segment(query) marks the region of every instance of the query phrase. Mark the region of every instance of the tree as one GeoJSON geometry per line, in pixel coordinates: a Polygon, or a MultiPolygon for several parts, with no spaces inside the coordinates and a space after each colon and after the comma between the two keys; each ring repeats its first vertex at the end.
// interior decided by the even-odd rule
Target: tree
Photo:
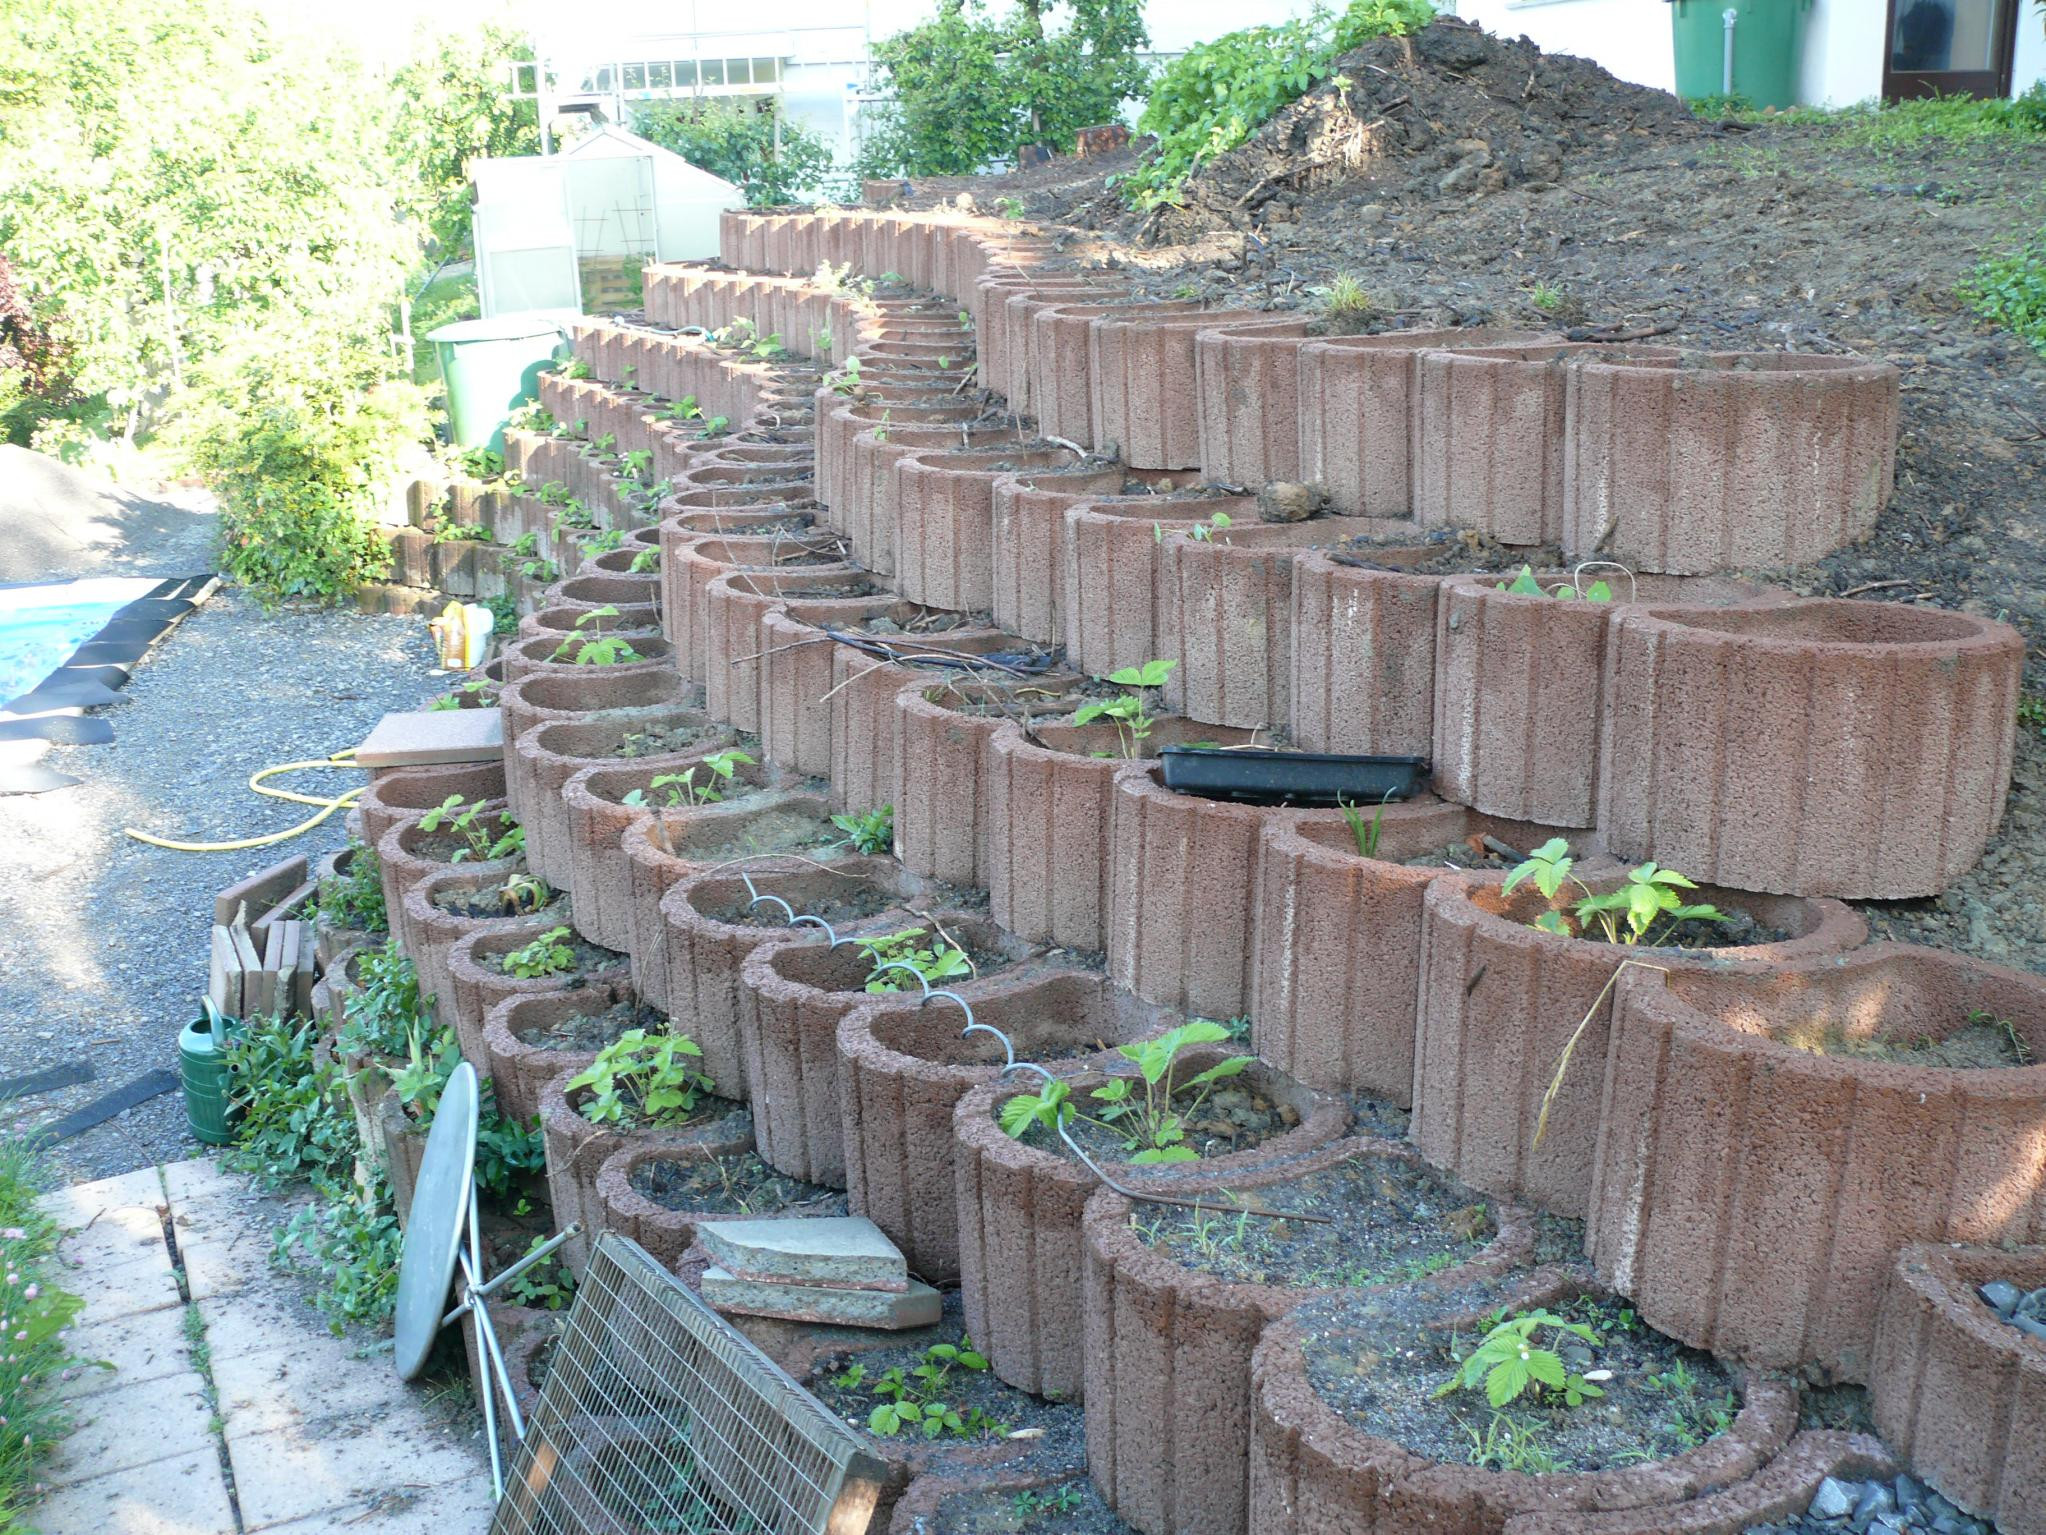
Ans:
{"type": "Polygon", "coordinates": [[[771,98],[758,107],[734,101],[708,97],[702,100],[644,105],[635,111],[631,127],[639,135],[680,155],[696,167],[741,186],[753,207],[787,204],[816,189],[833,167],[831,150],[813,131],[781,114],[771,98]]]}
{"type": "Polygon", "coordinates": [[[417,168],[418,196],[408,199],[410,213],[423,222],[437,251],[445,256],[467,245],[470,236],[469,163],[479,157],[504,157],[539,154],[541,145],[536,102],[510,96],[506,69],[514,61],[531,60],[531,48],[507,28],[487,23],[473,32],[451,33],[432,41],[395,75],[391,88],[397,102],[396,150],[401,160],[417,168]]]}
{"type": "Polygon", "coordinates": [[[972,174],[1009,157],[1025,142],[1041,141],[1063,150],[1080,128],[1116,120],[1124,100],[1142,93],[1148,74],[1136,51],[1147,43],[1140,0],[1069,0],[1061,9],[1070,13],[1063,28],[1046,28],[1044,0],[1025,0],[999,18],[990,16],[985,0],[947,0],[935,19],[882,41],[873,50],[892,95],[862,147],[861,170],[872,175],[972,174]]]}

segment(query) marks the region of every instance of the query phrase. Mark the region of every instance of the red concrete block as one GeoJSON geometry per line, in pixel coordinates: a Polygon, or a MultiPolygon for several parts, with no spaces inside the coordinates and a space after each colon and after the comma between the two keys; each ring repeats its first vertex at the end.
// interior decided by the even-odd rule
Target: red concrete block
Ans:
{"type": "MultiPolygon", "coordinates": [[[[1090,1197],[1102,1188],[1098,1179],[1071,1157],[1038,1149],[1008,1136],[998,1124],[999,1105],[1027,1088],[1012,1082],[980,1084],[958,1101],[953,1117],[963,1303],[968,1330],[1001,1379],[1023,1390],[1065,1402],[1080,1398],[1087,1374],[1082,1321],[1082,1220],[1090,1197]]],[[[1348,1130],[1349,1110],[1335,1100],[1303,1091],[1274,1074],[1269,1078],[1302,1115],[1298,1126],[1243,1152],[1204,1159],[1197,1167],[1140,1175],[1180,1195],[1240,1185],[1259,1169],[1280,1161],[1303,1170],[1339,1159],[1354,1142],[1333,1143],[1348,1130]]],[[[1101,1004],[1120,1012],[1131,1005],[1124,992],[1110,990],[1101,1004]]],[[[1133,1182],[1140,1174],[1124,1168],[1120,1178],[1133,1182]]]]}
{"type": "Polygon", "coordinates": [[[1097,675],[1171,655],[1171,618],[1162,572],[1164,533],[1208,521],[1218,513],[1240,522],[1255,516],[1253,501],[1248,497],[1169,493],[1149,497],[1084,503],[1065,512],[1063,591],[1066,645],[1070,664],[1097,675]]]}
{"type": "Polygon", "coordinates": [[[463,1039],[464,1056],[493,1084],[496,1103],[506,1117],[523,1123],[539,1112],[539,1090],[562,1071],[581,1071],[595,1059],[595,1053],[541,1048],[531,1037],[573,1015],[600,1013],[633,996],[622,964],[592,976],[581,975],[525,979],[508,975],[490,962],[528,941],[524,935],[478,934],[458,942],[450,952],[449,966],[458,1000],[457,1032],[463,1039]]]}
{"type": "Polygon", "coordinates": [[[1184,531],[1168,533],[1161,548],[1167,635],[1174,639],[1166,654],[1178,663],[1164,688],[1167,704],[1199,722],[1245,728],[1284,729],[1291,717],[1290,692],[1293,668],[1292,605],[1297,560],[1303,550],[1332,548],[1353,537],[1378,534],[1405,526],[1357,518],[1326,517],[1290,524],[1241,524],[1203,538],[1184,531]]]}
{"type": "Polygon", "coordinates": [[[1847,356],[1788,353],[1716,353],[1614,361],[1587,355],[1570,371],[1566,486],[1561,537],[1566,553],[1599,551],[1638,569],[1690,573],[1751,566],[1807,564],[1869,532],[1893,487],[1900,376],[1894,365],[1847,356]]]}
{"type": "MultiPolygon", "coordinates": [[[[1155,1535],[1239,1535],[1251,1527],[1249,1472],[1253,1428],[1252,1359],[1266,1328],[1315,1292],[1304,1287],[1236,1281],[1182,1264],[1167,1249],[1150,1247],[1133,1228],[1136,1206],[1122,1195],[1104,1188],[1088,1200],[1082,1226],[1086,1426],[1089,1476],[1103,1496],[1129,1524],[1155,1535]]],[[[1232,1192],[1287,1183],[1358,1157],[1394,1162],[1419,1160],[1404,1144],[1360,1137],[1278,1163],[1275,1157],[1228,1180],[1232,1192]]],[[[1425,1281],[1447,1291],[1528,1263],[1533,1251],[1534,1224],[1525,1212],[1503,1204],[1490,1211],[1495,1239],[1469,1261],[1425,1281]]],[[[1794,1391],[1782,1387],[1782,1395],[1794,1423],[1794,1391]]]]}
{"type": "Polygon", "coordinates": [[[1040,288],[1026,299],[1011,300],[1007,315],[1019,351],[1010,376],[1021,392],[1009,399],[1011,410],[1034,416],[1045,436],[1064,438],[1088,448],[1096,447],[1091,351],[1094,322],[1103,318],[1137,324],[1152,316],[1198,314],[1191,303],[1139,303],[1123,293],[1091,285],[1053,293],[1040,288]]]}
{"type": "Polygon", "coordinates": [[[2005,624],[1963,613],[1867,602],[1811,599],[1776,607],[1687,614],[1649,607],[1616,615],[1609,652],[1599,826],[1608,845],[1621,856],[1655,859],[1703,879],[1741,888],[1861,899],[1933,895],[1974,864],[2001,817],[2013,754],[2023,643],[2005,624]]]}
{"type": "Polygon", "coordinates": [[[1196,379],[1200,403],[1200,463],[1207,476],[1220,482],[1255,489],[1271,482],[1301,480],[1299,354],[1310,339],[1308,319],[1269,316],[1201,331],[1195,345],[1196,379]]]}
{"type": "MultiPolygon", "coordinates": [[[[553,632],[545,632],[509,644],[504,653],[507,680],[514,681],[529,675],[586,676],[598,668],[575,663],[573,649],[566,658],[559,654],[563,636],[553,632]]],[[[605,629],[603,634],[624,639],[638,655],[638,660],[620,663],[601,669],[614,673],[629,669],[670,669],[670,644],[658,630],[631,630],[605,629]]]]}
{"type": "Polygon", "coordinates": [[[406,893],[402,919],[409,936],[408,953],[416,968],[421,997],[454,996],[447,964],[448,953],[459,940],[479,932],[518,932],[531,937],[568,919],[568,904],[559,896],[538,914],[502,912],[490,897],[506,879],[502,873],[478,873],[456,867],[421,881],[406,893]],[[462,907],[479,900],[489,907],[489,915],[470,915],[462,907]]]}
{"type": "Polygon", "coordinates": [[[1914,1245],[1902,1249],[1888,1278],[1878,1322],[1872,1377],[1872,1408],[1877,1427],[1919,1476],[1960,1507],[1991,1521],[2006,1535],[2038,1535],[2046,1529],[2046,1486],[2038,1476],[2039,1452],[2046,1444],[2046,1350],[1989,1308],[1976,1293],[1980,1284],[2005,1280],[2027,1291],[2046,1283],[2046,1250],[1914,1245]]]}
{"type": "Polygon", "coordinates": [[[1294,564],[1293,653],[1289,690],[1292,740],[1301,749],[1372,754],[1432,756],[1437,596],[1445,577],[1409,574],[1397,566],[1424,558],[1434,551],[1424,548],[1374,549],[1369,557],[1379,569],[1344,563],[1319,550],[1301,554],[1294,564]]]}
{"type": "MultiPolygon", "coordinates": [[[[1592,346],[1588,343],[1550,343],[1525,346],[1424,352],[1418,357],[1413,422],[1413,515],[1423,526],[1472,528],[1510,546],[1558,543],[1562,532],[1566,395],[1569,361],[1592,346]]],[[[1674,356],[1666,348],[1654,355],[1674,356]]]]}
{"type": "Polygon", "coordinates": [[[899,782],[901,725],[895,698],[909,683],[953,676],[953,667],[914,664],[913,658],[930,650],[969,655],[1019,648],[1015,635],[979,626],[905,633],[903,628],[930,619],[929,611],[904,603],[884,616],[896,626],[895,632],[871,636],[903,659],[892,661],[849,644],[828,646],[829,676],[803,714],[807,722],[815,713],[828,716],[828,756],[822,772],[830,777],[834,804],[862,814],[892,803],[899,782]]]}
{"type": "MultiPolygon", "coordinates": [[[[421,826],[421,816],[416,814],[394,823],[375,846],[380,880],[394,936],[407,947],[410,936],[403,928],[404,897],[410,889],[430,876],[456,866],[455,852],[461,853],[460,867],[505,877],[520,865],[517,858],[475,860],[465,845],[443,846],[455,835],[442,826],[430,833],[421,826]]],[[[477,821],[493,842],[514,824],[506,815],[506,802],[501,797],[463,802],[482,807],[477,821]]],[[[237,895],[238,886],[216,898],[216,923],[232,921],[246,897],[238,895],[224,918],[218,913],[229,895],[237,895]]],[[[268,910],[259,900],[247,900],[248,917],[252,927],[268,910]]]]}
{"type": "Polygon", "coordinates": [[[1476,347],[1523,347],[1555,339],[1543,333],[1473,326],[1465,329],[1397,331],[1371,335],[1316,338],[1301,346],[1296,353],[1299,457],[1298,478],[1324,485],[1336,510],[1353,515],[1405,517],[1413,515],[1412,470],[1417,365],[1422,352],[1476,347]]]}
{"type": "MultiPolygon", "coordinates": [[[[1837,901],[1746,895],[1706,886],[1685,896],[1749,914],[1760,926],[1790,935],[1780,942],[1729,948],[1640,950],[1544,932],[1531,924],[1549,904],[1528,883],[1503,896],[1495,885],[1443,880],[1428,887],[1422,921],[1411,1140],[1432,1161],[1486,1192],[1518,1197],[1559,1216],[1583,1217],[1589,1199],[1611,1011],[1607,989],[1623,959],[1673,974],[1700,970],[1755,973],[1808,956],[1843,954],[1866,941],[1867,922],[1837,901]],[[1544,1133],[1536,1140],[1547,1093],[1559,1079],[1544,1133]]],[[[1577,872],[1587,885],[1602,892],[1620,884],[1619,873],[1577,872]]]]}
{"type": "MultiPolygon", "coordinates": [[[[852,1210],[873,1219],[902,1250],[912,1271],[931,1284],[949,1283],[960,1275],[958,1208],[954,1169],[953,1114],[958,1101],[976,1086],[995,1081],[1007,1054],[993,1035],[961,1033],[968,1016],[951,1000],[920,1001],[913,995],[874,999],[847,1015],[838,1028],[840,1103],[852,1210]]],[[[1014,1048],[1016,1060],[1068,1060],[1161,1032],[1175,1016],[1113,992],[1099,974],[1070,968],[1032,969],[994,977],[972,1001],[972,1021],[999,1029],[1014,1048]]]]}
{"type": "MultiPolygon", "coordinates": [[[[988,739],[983,762],[986,832],[984,875],[995,921],[1019,936],[1089,953],[1106,948],[1112,865],[1118,854],[1111,837],[1113,779],[1130,759],[1123,754],[1129,745],[1112,723],[1038,725],[1026,733],[1020,723],[1003,721],[988,739]]],[[[1245,732],[1216,729],[1167,715],[1156,720],[1139,753],[1149,758],[1162,746],[1196,740],[1234,745],[1246,738],[1245,732]]]]}
{"type": "MultiPolygon", "coordinates": [[[[507,761],[383,769],[372,772],[358,804],[362,819],[361,841],[374,848],[398,821],[442,804],[451,793],[460,795],[466,800],[495,798],[507,793],[507,761]]],[[[504,717],[507,740],[511,738],[512,713],[508,710],[504,717]]]]}
{"type": "Polygon", "coordinates": [[[842,572],[798,571],[787,574],[764,572],[728,572],[713,582],[706,592],[706,709],[713,715],[749,732],[759,730],[763,639],[762,619],[771,611],[784,611],[795,621],[813,628],[823,623],[854,624],[888,607],[895,599],[864,572],[852,567],[842,572]]]}
{"type": "Polygon", "coordinates": [[[1200,403],[1194,357],[1196,334],[1213,326],[1244,323],[1247,311],[1198,311],[1181,314],[1100,316],[1089,327],[1093,430],[1090,446],[1102,452],[1117,451],[1125,463],[1140,469],[1184,469],[1200,467],[1200,403]]]}
{"type": "MultiPolygon", "coordinates": [[[[1586,569],[1576,578],[1580,589],[1606,578],[1614,587],[1614,602],[1557,599],[1552,590],[1573,580],[1566,572],[1542,575],[1543,595],[1512,593],[1508,576],[1460,577],[1444,583],[1438,603],[1433,742],[1436,792],[1489,814],[1570,827],[1590,827],[1597,818],[1602,727],[1601,699],[1607,647],[1616,617],[1633,598],[1718,606],[1781,599],[1765,588],[1722,580],[1649,577],[1631,580],[1622,572],[1586,569]]],[[[1664,859],[1697,876],[1699,871],[1677,859],[1664,859]]]]}
{"type": "Polygon", "coordinates": [[[681,638],[676,665],[694,680],[707,683],[706,659],[710,650],[707,590],[718,577],[734,570],[840,574],[853,569],[842,557],[842,544],[827,532],[777,528],[767,535],[695,539],[677,549],[671,570],[664,560],[664,583],[672,632],[681,638]]]}
{"type": "Polygon", "coordinates": [[[2046,1188],[2046,1066],[1966,1071],[1822,1052],[1830,1040],[1941,1041],[1979,1013],[2008,1022],[2035,1057],[2046,1048],[2046,984],[2037,977],[1914,946],[1877,943],[1843,959],[1807,959],[1760,975],[1631,972],[1617,985],[1586,1242],[1601,1279],[1633,1298],[1644,1320],[1683,1341],[1753,1365],[1812,1368],[1826,1377],[1868,1382],[1880,1300],[1893,1255],[1905,1244],[1929,1240],[1999,1245],[2041,1242],[2046,1188]]]}
{"type": "Polygon", "coordinates": [[[895,585],[908,601],[957,612],[986,612],[992,608],[995,588],[993,562],[994,522],[993,497],[996,483],[1019,472],[1050,471],[1077,462],[1070,450],[1017,451],[1014,447],[983,452],[920,452],[904,458],[896,468],[895,585]]]}

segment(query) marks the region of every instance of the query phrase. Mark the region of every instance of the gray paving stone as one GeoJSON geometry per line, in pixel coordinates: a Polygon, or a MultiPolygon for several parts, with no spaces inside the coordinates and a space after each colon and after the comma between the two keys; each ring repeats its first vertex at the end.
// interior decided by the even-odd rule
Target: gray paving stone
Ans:
{"type": "Polygon", "coordinates": [[[504,755],[504,744],[500,710],[484,708],[387,713],[357,748],[355,761],[359,767],[375,769],[413,765],[499,761],[504,755]]]}
{"type": "Polygon", "coordinates": [[[942,1310],[939,1292],[914,1280],[906,1292],[833,1288],[742,1280],[719,1268],[705,1269],[701,1281],[701,1297],[719,1311],[811,1322],[895,1330],[935,1325],[942,1310]]]}
{"type": "Polygon", "coordinates": [[[906,1263],[900,1251],[875,1223],[863,1216],[788,1218],[705,1222],[698,1226],[698,1238],[713,1261],[737,1279],[776,1283],[807,1284],[903,1292],[908,1283],[906,1263]]]}
{"type": "Polygon", "coordinates": [[[163,1460],[83,1480],[51,1492],[28,1516],[41,1535],[234,1535],[233,1514],[220,1470],[217,1448],[210,1446],[163,1460]]]}
{"type": "Polygon", "coordinates": [[[74,1330],[73,1355],[88,1362],[78,1366],[55,1389],[60,1398],[73,1399],[143,1382],[154,1381],[187,1373],[192,1369],[182,1307],[166,1306],[74,1330]]]}
{"type": "Polygon", "coordinates": [[[160,1249],[157,1253],[113,1264],[63,1265],[53,1274],[56,1284],[81,1298],[82,1306],[74,1328],[94,1327],[138,1314],[181,1305],[181,1300],[166,1252],[160,1249]]]}
{"type": "Polygon", "coordinates": [[[51,1485],[69,1484],[203,1450],[212,1451],[215,1443],[210,1430],[211,1410],[201,1393],[201,1381],[195,1372],[125,1385],[80,1399],[74,1406],[75,1428],[56,1447],[46,1469],[51,1485]]]}
{"type": "Polygon", "coordinates": [[[361,1504],[394,1487],[429,1487],[488,1479],[487,1452],[479,1442],[462,1441],[402,1412],[370,1412],[253,1434],[228,1433],[227,1438],[245,1530],[252,1533],[361,1504]]]}

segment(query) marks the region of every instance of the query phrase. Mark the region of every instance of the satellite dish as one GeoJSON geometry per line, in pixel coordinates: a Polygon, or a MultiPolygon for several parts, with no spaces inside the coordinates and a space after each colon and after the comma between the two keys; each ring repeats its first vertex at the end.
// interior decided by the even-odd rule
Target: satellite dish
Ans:
{"type": "Polygon", "coordinates": [[[422,1372],[449,1309],[448,1304],[474,1201],[474,1167],[479,1121],[479,1087],[474,1067],[465,1061],[454,1069],[440,1096],[416,1182],[405,1234],[395,1306],[395,1364],[400,1380],[411,1381],[422,1372]]]}

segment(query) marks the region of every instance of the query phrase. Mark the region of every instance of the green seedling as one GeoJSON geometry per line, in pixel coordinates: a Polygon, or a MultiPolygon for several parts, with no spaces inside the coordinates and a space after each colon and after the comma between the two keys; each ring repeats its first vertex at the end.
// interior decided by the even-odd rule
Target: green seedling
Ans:
{"type": "Polygon", "coordinates": [[[693,393],[669,404],[666,413],[671,420],[682,421],[699,419],[704,415],[693,393]]]}
{"type": "Polygon", "coordinates": [[[832,823],[847,835],[842,844],[859,853],[870,855],[885,854],[892,850],[893,828],[893,805],[885,805],[876,810],[861,814],[846,813],[832,816],[832,823]]]}
{"type": "Polygon", "coordinates": [[[635,449],[626,451],[621,457],[621,467],[626,474],[635,479],[641,479],[651,466],[653,457],[651,450],[645,449],[635,449]]]}
{"type": "Polygon", "coordinates": [[[1610,602],[1614,598],[1609,586],[1604,580],[1597,580],[1581,592],[1573,582],[1557,584],[1553,589],[1544,589],[1534,575],[1531,566],[1523,565],[1521,572],[1503,588],[1506,592],[1518,595],[1547,596],[1562,600],[1576,600],[1580,598],[1592,602],[1610,602]]]}
{"type": "Polygon", "coordinates": [[[1125,758],[1140,756],[1142,744],[1150,734],[1156,718],[1147,711],[1144,692],[1163,687],[1177,663],[1168,659],[1152,659],[1139,666],[1127,667],[1096,679],[1133,689],[1116,699],[1086,703],[1074,713],[1074,724],[1083,726],[1104,718],[1115,722],[1125,758]]]}
{"type": "Polygon", "coordinates": [[[869,960],[870,968],[864,989],[871,994],[893,993],[905,989],[906,979],[899,972],[883,970],[890,964],[907,964],[930,985],[973,974],[973,966],[965,951],[940,936],[925,944],[926,929],[917,927],[882,936],[854,940],[869,960]]]}
{"type": "Polygon", "coordinates": [[[1247,1055],[1229,1057],[1181,1081],[1182,1055],[1200,1045],[1229,1041],[1230,1029],[1211,1020],[1195,1019],[1153,1040],[1118,1047],[1119,1053],[1137,1065],[1137,1077],[1117,1076],[1091,1094],[1098,1114],[1080,1114],[1068,1085],[1061,1081],[1046,1082],[1041,1091],[1006,1100],[999,1115],[1003,1130],[1018,1138],[1035,1124],[1051,1130],[1079,1119],[1119,1135],[1134,1166],[1197,1160],[1199,1153],[1187,1143],[1186,1127],[1218,1083],[1241,1074],[1254,1060],[1247,1055]],[[1177,1101],[1191,1092],[1191,1101],[1177,1101]]]}
{"type": "Polygon", "coordinates": [[[640,574],[657,572],[660,567],[660,552],[655,549],[644,549],[635,554],[628,567],[629,573],[640,574]]]}
{"type": "Polygon", "coordinates": [[[730,418],[724,414],[707,418],[698,433],[699,440],[707,440],[724,434],[730,427],[730,418]]]}
{"type": "Polygon", "coordinates": [[[947,1403],[955,1371],[987,1372],[988,1360],[972,1348],[970,1339],[962,1338],[960,1345],[937,1344],[926,1350],[923,1362],[907,1370],[895,1367],[870,1380],[865,1366],[857,1362],[831,1378],[834,1386],[842,1390],[862,1390],[882,1400],[869,1413],[868,1428],[877,1435],[887,1437],[906,1431],[920,1432],[925,1438],[995,1435],[1006,1432],[1006,1426],[989,1418],[981,1408],[960,1411],[947,1403]]]}
{"type": "Polygon", "coordinates": [[[566,926],[558,926],[547,931],[531,942],[506,954],[501,962],[504,972],[520,979],[537,979],[569,972],[575,968],[575,952],[568,941],[571,930],[566,926]]]}
{"type": "Polygon", "coordinates": [[[538,500],[544,505],[553,506],[565,505],[570,499],[569,489],[565,483],[557,480],[546,482],[536,494],[538,500]]]}
{"type": "Polygon", "coordinates": [[[580,1111],[592,1123],[625,1126],[682,1124],[694,1116],[702,1097],[713,1092],[713,1082],[694,1064],[703,1051],[689,1036],[674,1034],[650,1036],[645,1029],[631,1029],[600,1051],[590,1067],[567,1082],[568,1091],[591,1090],[580,1111]]]}
{"type": "Polygon", "coordinates": [[[537,913],[553,901],[554,895],[552,888],[543,881],[527,873],[519,873],[511,876],[499,888],[499,895],[508,914],[516,915],[537,913]]]}
{"type": "Polygon", "coordinates": [[[857,392],[861,386],[861,365],[857,355],[848,358],[842,367],[832,376],[830,386],[834,393],[844,396],[849,396],[857,392]]]}
{"type": "Polygon", "coordinates": [[[1575,937],[1595,926],[1607,943],[1653,948],[1683,921],[1696,920],[1724,923],[1731,920],[1709,903],[1684,903],[1678,891],[1696,889],[1696,883],[1678,872],[1649,862],[1632,869],[1623,883],[1613,890],[1598,893],[1576,876],[1566,839],[1558,837],[1545,842],[1507,874],[1502,891],[1508,894],[1524,881],[1531,880],[1544,897],[1554,900],[1567,883],[1582,892],[1568,914],[1555,910],[1543,911],[1531,925],[1563,937],[1575,937]]]}
{"type": "Polygon", "coordinates": [[[451,861],[458,863],[469,859],[487,860],[510,856],[511,852],[523,849],[523,832],[507,817],[487,815],[482,799],[465,804],[459,794],[454,794],[421,816],[419,826],[426,832],[445,831],[457,837],[464,844],[452,854],[451,861]],[[502,828],[501,834],[493,838],[489,826],[491,819],[496,819],[502,828]]]}
{"type": "Polygon", "coordinates": [[[1590,1326],[1570,1321],[1543,1308],[1509,1317],[1503,1311],[1483,1340],[1462,1360],[1456,1373],[1435,1390],[1438,1398],[1483,1385],[1490,1406],[1500,1409],[1527,1393],[1537,1400],[1560,1398],[1565,1406],[1574,1407],[1605,1394],[1596,1381],[1609,1378],[1609,1372],[1597,1371],[1582,1374],[1569,1370],[1559,1352],[1542,1344],[1541,1337],[1578,1339],[1595,1347],[1601,1340],[1590,1326]]]}
{"type": "Polygon", "coordinates": [[[657,775],[650,781],[649,790],[632,789],[621,802],[632,807],[696,808],[720,802],[725,798],[722,786],[733,781],[738,766],[754,764],[756,759],[735,747],[710,754],[697,766],[693,766],[682,773],[657,775]],[[709,771],[702,784],[696,781],[699,767],[709,771]]]}
{"type": "Polygon", "coordinates": [[[1367,821],[1358,807],[1339,798],[1338,807],[1354,839],[1359,856],[1370,860],[1377,857],[1382,834],[1385,809],[1390,797],[1389,792],[1387,798],[1381,801],[1367,821]]]}

